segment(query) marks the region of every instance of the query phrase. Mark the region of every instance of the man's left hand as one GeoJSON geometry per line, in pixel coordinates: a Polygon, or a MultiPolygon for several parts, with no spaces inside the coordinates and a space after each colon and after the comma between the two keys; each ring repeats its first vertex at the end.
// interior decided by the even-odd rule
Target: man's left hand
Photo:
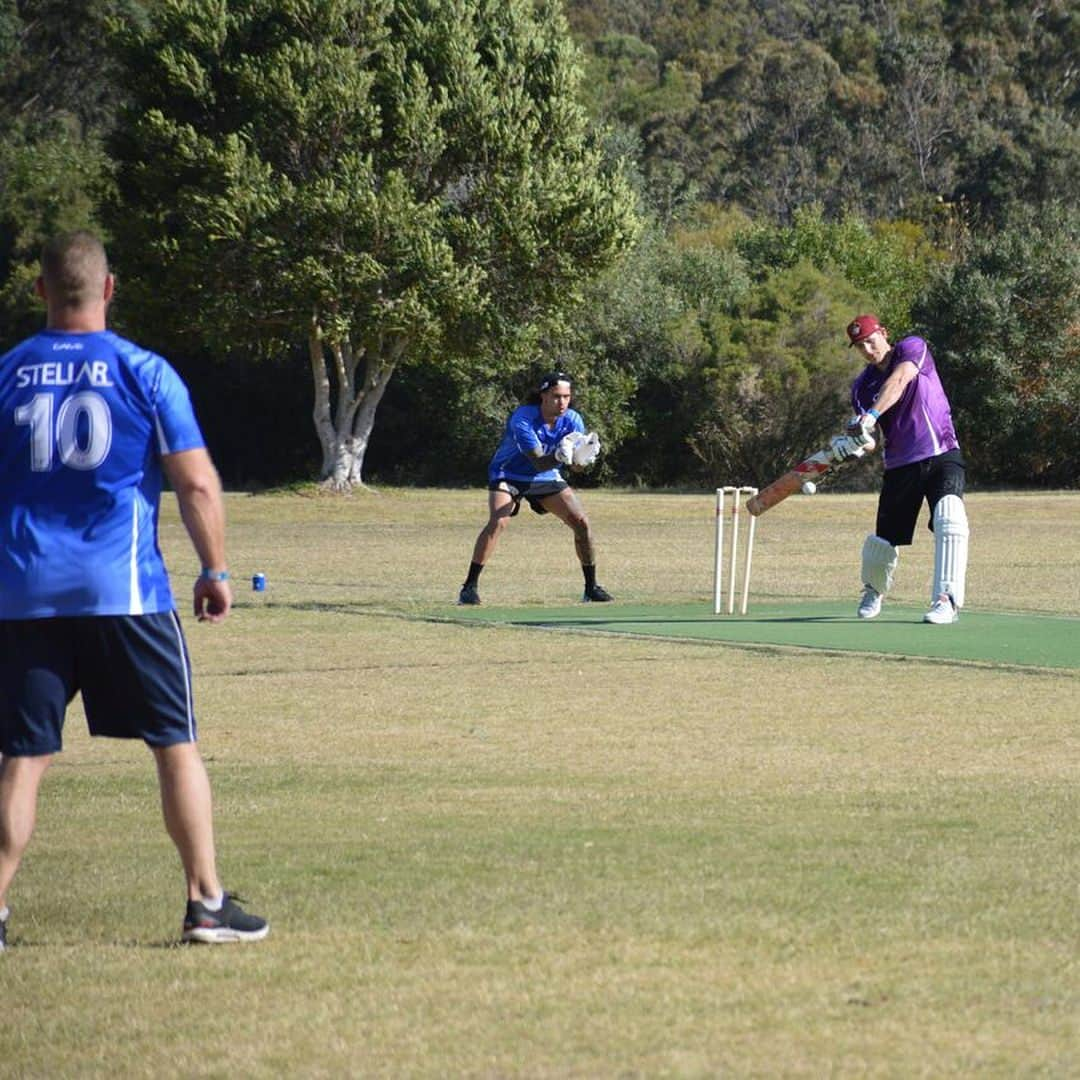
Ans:
{"type": "Polygon", "coordinates": [[[574,448],[573,457],[573,464],[578,467],[583,468],[592,464],[598,456],[600,451],[600,444],[598,435],[594,432],[590,432],[587,436],[583,436],[574,448]]]}

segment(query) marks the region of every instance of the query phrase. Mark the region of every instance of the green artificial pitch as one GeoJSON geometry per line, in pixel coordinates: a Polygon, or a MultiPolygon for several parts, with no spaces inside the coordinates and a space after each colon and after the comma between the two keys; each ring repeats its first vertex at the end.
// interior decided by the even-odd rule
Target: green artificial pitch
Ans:
{"type": "Polygon", "coordinates": [[[878,618],[864,621],[856,618],[850,602],[794,602],[753,605],[747,615],[713,615],[710,607],[699,604],[679,605],[583,604],[554,608],[455,607],[453,618],[460,621],[575,631],[586,631],[724,643],[816,649],[838,652],[859,652],[1007,666],[1080,669],[1080,618],[1069,616],[965,610],[957,623],[940,627],[922,623],[922,608],[888,604],[878,618]]]}

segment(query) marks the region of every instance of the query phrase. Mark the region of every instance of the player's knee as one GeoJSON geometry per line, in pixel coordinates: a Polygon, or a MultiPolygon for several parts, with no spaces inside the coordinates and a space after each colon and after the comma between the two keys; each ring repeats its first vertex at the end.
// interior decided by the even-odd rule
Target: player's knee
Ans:
{"type": "Polygon", "coordinates": [[[932,519],[934,531],[965,537],[969,535],[969,526],[965,506],[961,497],[955,494],[947,494],[940,499],[935,507],[932,519]]]}

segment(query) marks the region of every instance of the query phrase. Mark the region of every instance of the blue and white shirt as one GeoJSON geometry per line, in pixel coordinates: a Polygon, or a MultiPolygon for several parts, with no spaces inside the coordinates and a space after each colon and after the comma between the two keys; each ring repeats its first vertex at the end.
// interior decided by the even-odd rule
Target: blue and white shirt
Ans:
{"type": "Polygon", "coordinates": [[[63,616],[152,614],[173,610],[174,602],[157,538],[159,503],[163,480],[160,456],[205,446],[185,384],[165,359],[109,331],[86,333],[43,330],[0,358],[0,619],[33,619],[63,616]]]}
{"type": "Polygon", "coordinates": [[[544,454],[551,454],[564,436],[574,432],[585,432],[584,420],[575,410],[569,409],[557,419],[550,429],[544,419],[539,404],[527,404],[516,408],[509,418],[501,441],[489,465],[489,482],[494,483],[502,479],[535,482],[556,481],[562,478],[557,466],[538,472],[534,459],[528,454],[538,446],[544,454]]]}

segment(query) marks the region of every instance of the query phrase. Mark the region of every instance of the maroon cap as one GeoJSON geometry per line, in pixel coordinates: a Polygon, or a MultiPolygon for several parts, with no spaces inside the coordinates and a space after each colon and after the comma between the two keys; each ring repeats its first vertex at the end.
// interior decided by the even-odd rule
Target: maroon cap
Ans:
{"type": "Polygon", "coordinates": [[[885,330],[874,314],[865,314],[856,317],[847,327],[846,331],[849,338],[849,347],[865,340],[878,331],[885,330]]]}

